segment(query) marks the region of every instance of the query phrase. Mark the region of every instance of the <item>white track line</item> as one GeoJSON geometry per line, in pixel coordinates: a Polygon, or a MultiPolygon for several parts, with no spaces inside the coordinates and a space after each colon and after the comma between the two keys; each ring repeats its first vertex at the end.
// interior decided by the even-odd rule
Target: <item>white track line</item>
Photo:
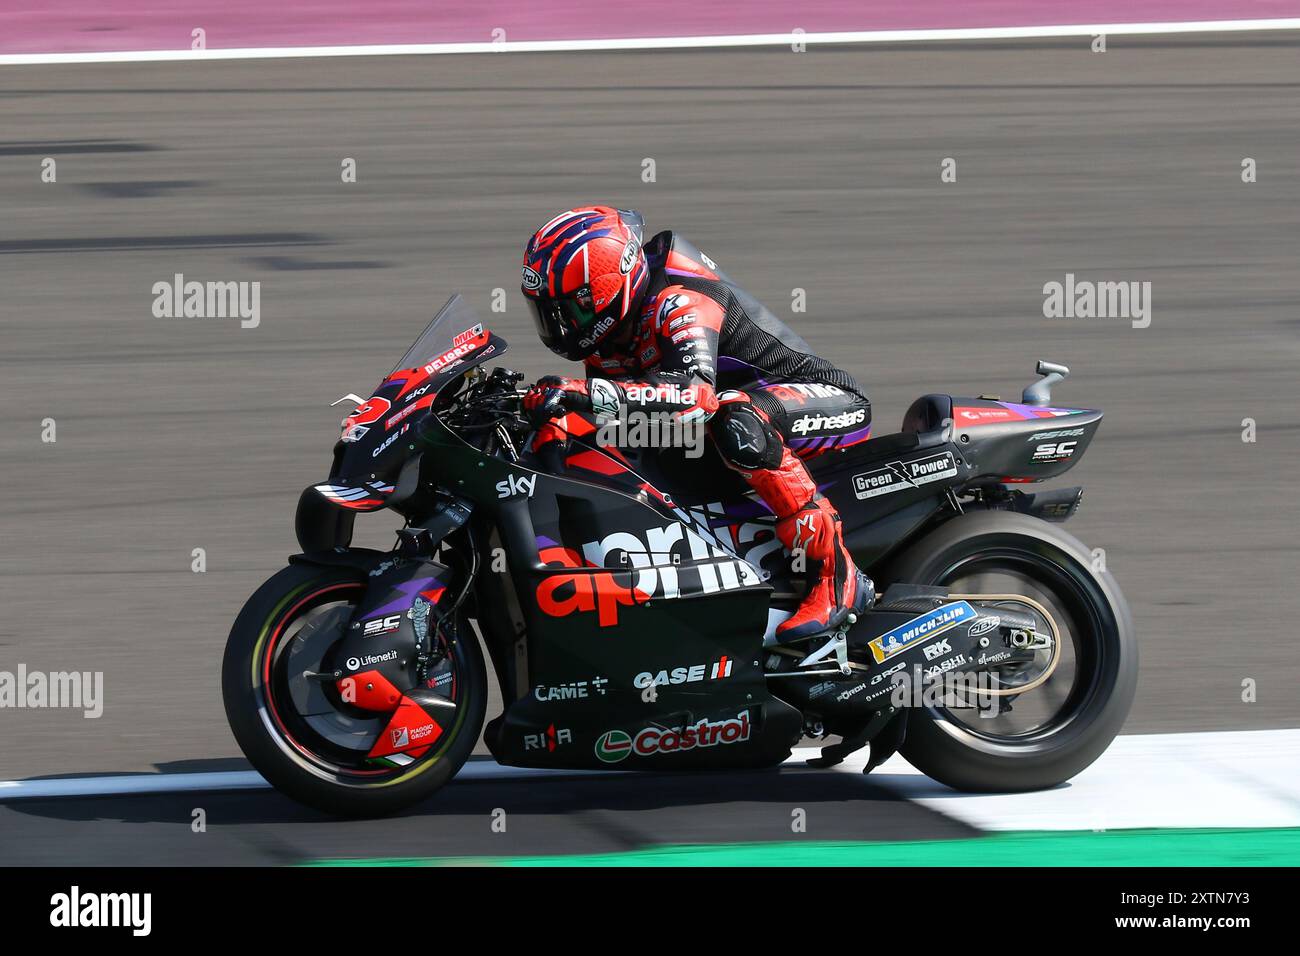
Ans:
{"type": "Polygon", "coordinates": [[[32,798],[107,796],[123,796],[160,793],[175,793],[195,791],[226,791],[267,788],[269,784],[255,771],[162,774],[150,774],[0,781],[0,802],[32,798]]]}
{"type": "MultiPolygon", "coordinates": [[[[256,771],[232,771],[228,772],[166,773],[0,781],[0,803],[12,800],[46,798],[116,796],[204,791],[223,791],[269,789],[271,785],[256,771]]],[[[595,775],[613,771],[553,770],[507,767],[485,760],[476,760],[466,764],[456,777],[455,781],[500,780],[540,777],[552,778],[595,775]]]]}
{"type": "Polygon", "coordinates": [[[1090,767],[1066,784],[1052,790],[1020,794],[975,795],[953,792],[924,776],[900,758],[894,758],[872,772],[870,779],[911,801],[984,830],[1104,830],[1146,828],[1300,827],[1300,730],[1282,730],[1122,736],[1090,767]]]}
{"type": "MultiPolygon", "coordinates": [[[[1300,730],[1258,731],[1121,736],[1097,762],[1073,780],[1053,790],[1027,794],[979,795],[956,793],[920,774],[900,757],[892,758],[866,778],[909,800],[983,830],[1105,830],[1150,827],[1300,827],[1300,730]]],[[[268,785],[255,771],[206,773],[126,775],[0,782],[0,801],[62,797],[105,797],[165,793],[267,789],[268,785]]],[[[619,771],[558,771],[505,767],[477,758],[463,768],[456,781],[511,780],[611,775],[619,771]]],[[[814,748],[798,748],[786,762],[789,769],[810,773],[826,772],[806,769],[804,761],[819,752],[814,748]]],[[[860,774],[868,753],[858,752],[831,772],[860,774]]]]}
{"type": "Polygon", "coordinates": [[[243,48],[192,50],[187,48],[162,50],[0,54],[0,65],[15,65],[218,60],[462,54],[515,52],[524,53],[590,51],[612,51],[787,46],[796,41],[809,44],[894,43],[938,41],[1039,38],[1106,35],[1135,35],[1288,30],[1300,30],[1300,17],[1210,21],[1051,25],[972,28],[752,34],[733,35],[482,42],[243,48]]]}

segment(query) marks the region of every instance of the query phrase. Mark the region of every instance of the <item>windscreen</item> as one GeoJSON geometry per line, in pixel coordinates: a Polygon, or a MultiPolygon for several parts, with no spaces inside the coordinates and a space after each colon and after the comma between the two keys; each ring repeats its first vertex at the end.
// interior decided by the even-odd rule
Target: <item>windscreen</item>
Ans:
{"type": "Polygon", "coordinates": [[[431,359],[447,352],[462,334],[474,330],[480,323],[474,311],[460,295],[456,294],[449,299],[394,367],[393,372],[423,365],[431,359]]]}

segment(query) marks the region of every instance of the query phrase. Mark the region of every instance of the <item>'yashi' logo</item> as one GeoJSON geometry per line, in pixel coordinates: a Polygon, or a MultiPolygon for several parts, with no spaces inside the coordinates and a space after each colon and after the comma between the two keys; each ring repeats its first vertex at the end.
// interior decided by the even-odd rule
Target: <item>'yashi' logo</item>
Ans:
{"type": "MultiPolygon", "coordinates": [[[[650,594],[619,583],[612,571],[583,570],[573,574],[552,574],[546,577],[537,588],[536,597],[542,612],[554,617],[564,617],[577,612],[597,612],[599,627],[618,625],[618,607],[645,603],[651,598],[650,594]]],[[[556,546],[540,550],[540,561],[551,567],[582,569],[597,567],[584,562],[578,552],[572,549],[556,546]]]]}

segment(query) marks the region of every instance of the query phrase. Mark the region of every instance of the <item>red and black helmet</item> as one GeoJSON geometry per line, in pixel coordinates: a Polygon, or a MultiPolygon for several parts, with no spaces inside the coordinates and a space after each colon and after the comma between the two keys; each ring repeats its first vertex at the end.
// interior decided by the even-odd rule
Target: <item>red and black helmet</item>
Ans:
{"type": "Polygon", "coordinates": [[[548,221],[532,236],[525,250],[522,273],[522,291],[533,307],[540,340],[555,353],[574,361],[586,358],[616,334],[621,325],[639,309],[650,277],[642,245],[643,220],[639,213],[605,206],[587,206],[569,210],[548,221]]]}

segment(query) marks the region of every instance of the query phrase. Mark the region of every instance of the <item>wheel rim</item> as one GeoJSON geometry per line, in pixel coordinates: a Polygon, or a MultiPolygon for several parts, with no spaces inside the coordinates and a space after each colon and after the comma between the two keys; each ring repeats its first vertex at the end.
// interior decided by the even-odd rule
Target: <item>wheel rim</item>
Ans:
{"type": "MultiPolygon", "coordinates": [[[[299,765],[319,778],[361,787],[385,786],[407,780],[437,763],[457,737],[467,708],[458,705],[446,733],[427,752],[401,766],[378,766],[364,755],[391,719],[391,714],[366,712],[341,702],[331,685],[327,695],[335,701],[341,722],[355,728],[357,741],[369,738],[369,745],[347,748],[322,730],[321,714],[304,715],[295,707],[294,675],[301,672],[302,662],[293,652],[302,635],[323,617],[341,612],[346,621],[366,588],[360,581],[313,586],[289,600],[289,610],[269,618],[255,663],[261,679],[257,682],[262,723],[279,748],[299,765]]],[[[452,675],[446,696],[460,705],[465,682],[463,664],[453,645],[444,659],[452,675]]],[[[323,655],[326,661],[343,636],[340,632],[323,655]]]]}
{"type": "Polygon", "coordinates": [[[1118,657],[1115,620],[1094,579],[1080,568],[1051,555],[1023,548],[1005,547],[981,551],[951,560],[933,579],[953,591],[972,593],[1021,593],[1043,604],[1057,622],[1062,658],[1050,677],[1035,691],[1009,698],[1011,711],[988,719],[969,709],[925,708],[943,730],[982,750],[1042,750],[1086,721],[1092,709],[1104,703],[1105,691],[1118,657]]]}

